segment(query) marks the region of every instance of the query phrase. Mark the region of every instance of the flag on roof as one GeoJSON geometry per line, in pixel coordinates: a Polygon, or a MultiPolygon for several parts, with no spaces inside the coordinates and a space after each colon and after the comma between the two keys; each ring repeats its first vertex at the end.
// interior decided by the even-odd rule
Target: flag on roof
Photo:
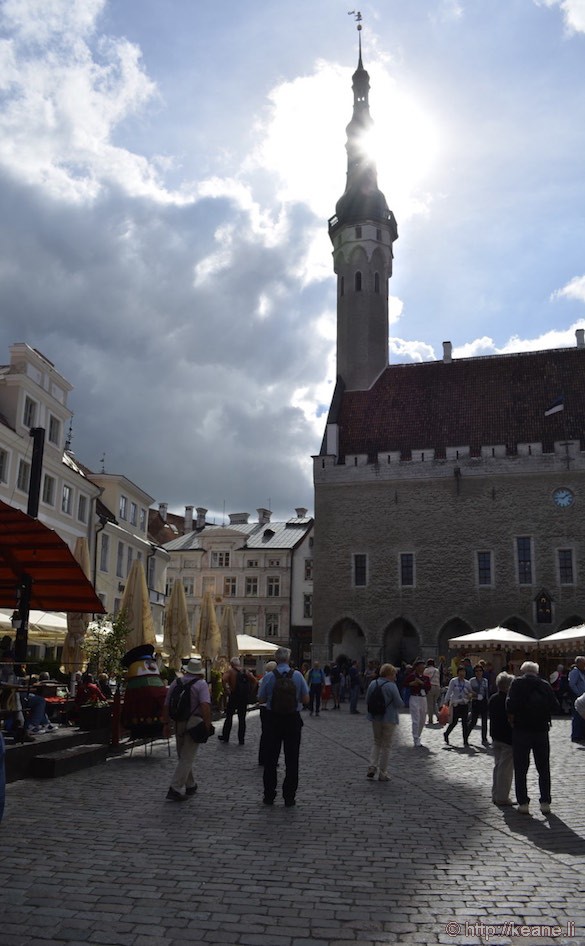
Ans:
{"type": "Polygon", "coordinates": [[[549,408],[545,411],[544,416],[549,416],[558,412],[564,410],[564,395],[561,395],[551,404],[549,408]]]}

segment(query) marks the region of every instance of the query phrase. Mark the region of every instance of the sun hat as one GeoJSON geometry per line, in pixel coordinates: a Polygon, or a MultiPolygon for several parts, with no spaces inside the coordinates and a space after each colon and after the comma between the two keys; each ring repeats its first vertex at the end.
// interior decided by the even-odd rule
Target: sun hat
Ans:
{"type": "Polygon", "coordinates": [[[196,675],[204,675],[204,670],[202,662],[200,658],[191,658],[187,664],[185,668],[185,673],[196,675]]]}

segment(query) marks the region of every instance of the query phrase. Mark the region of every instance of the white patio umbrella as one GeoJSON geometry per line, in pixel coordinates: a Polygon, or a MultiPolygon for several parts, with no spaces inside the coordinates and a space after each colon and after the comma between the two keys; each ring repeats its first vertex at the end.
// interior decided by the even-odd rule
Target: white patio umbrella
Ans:
{"type": "Polygon", "coordinates": [[[483,649],[492,650],[497,647],[512,648],[523,650],[537,649],[538,645],[538,640],[503,627],[497,627],[481,631],[469,633],[449,640],[448,644],[450,649],[472,648],[474,651],[483,649]]]}
{"type": "Polygon", "coordinates": [[[201,609],[198,625],[198,629],[196,638],[195,649],[202,659],[212,661],[216,659],[220,652],[221,644],[221,635],[215,611],[215,608],[211,592],[206,592],[202,600],[201,609]]]}
{"type": "Polygon", "coordinates": [[[126,641],[127,651],[143,644],[151,644],[156,646],[156,639],[154,623],[151,610],[147,585],[143,566],[141,560],[135,559],[128,576],[119,611],[124,612],[130,629],[126,641]]]}
{"type": "Polygon", "coordinates": [[[585,650],[585,625],[579,625],[574,627],[565,629],[552,634],[542,639],[538,642],[540,648],[551,653],[574,655],[579,652],[585,650]]]}
{"type": "Polygon", "coordinates": [[[249,654],[253,656],[268,656],[274,654],[279,646],[247,634],[237,634],[239,654],[249,654]]]}
{"type": "Polygon", "coordinates": [[[168,657],[168,666],[175,670],[181,670],[182,658],[191,656],[192,643],[186,599],[184,588],[182,581],[175,581],[172,590],[169,601],[165,609],[165,615],[163,645],[163,651],[168,657]]]}
{"type": "MultiPolygon", "coordinates": [[[[90,613],[70,612],[67,615],[67,634],[63,646],[61,672],[73,674],[83,669],[85,664],[85,656],[84,643],[90,619],[90,613]]],[[[88,543],[86,537],[77,537],[73,554],[85,574],[89,579],[91,569],[88,543]]]]}
{"type": "Polygon", "coordinates": [[[235,657],[239,656],[238,638],[236,632],[235,619],[231,605],[224,606],[221,623],[221,655],[226,657],[228,661],[235,657]]]}

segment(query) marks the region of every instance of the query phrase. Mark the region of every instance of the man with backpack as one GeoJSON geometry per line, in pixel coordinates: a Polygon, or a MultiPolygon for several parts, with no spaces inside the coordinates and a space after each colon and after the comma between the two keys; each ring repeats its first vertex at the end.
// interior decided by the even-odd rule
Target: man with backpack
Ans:
{"type": "Polygon", "coordinates": [[[229,741],[234,716],[237,712],[238,720],[238,745],[244,745],[246,729],[246,715],[248,703],[255,697],[257,686],[257,680],[251,672],[242,668],[239,658],[232,658],[229,670],[224,673],[222,680],[224,688],[228,695],[228,700],[224,724],[222,732],[217,738],[226,745],[229,741]]]}
{"type": "Polygon", "coordinates": [[[512,682],[506,701],[506,709],[512,729],[512,740],[516,796],[520,812],[528,815],[530,800],[527,789],[527,775],[532,751],[539,778],[541,812],[550,813],[551,799],[550,756],[549,733],[552,713],[559,713],[559,706],[550,684],[539,677],[539,664],[526,660],[520,667],[520,676],[512,682]]]}
{"type": "Polygon", "coordinates": [[[180,678],[175,679],[167,691],[163,712],[163,735],[168,737],[170,730],[170,721],[174,720],[177,754],[179,758],[166,798],[172,801],[184,801],[196,793],[197,787],[193,773],[193,765],[199,743],[194,741],[189,734],[189,730],[195,727],[202,719],[209,732],[212,730],[210,694],[209,687],[204,678],[204,669],[200,658],[191,658],[188,663],[184,675],[180,678]]]}
{"type": "Polygon", "coordinates": [[[261,681],[258,699],[266,708],[264,719],[265,750],[264,757],[264,804],[273,806],[277,788],[277,767],[281,749],[284,745],[285,773],[282,789],[285,807],[295,806],[295,798],[298,785],[298,771],[302,724],[300,709],[309,703],[309,689],[303,676],[298,670],[292,670],[289,663],[291,651],[287,648],[281,646],[275,653],[276,669],[266,674],[261,681]]]}

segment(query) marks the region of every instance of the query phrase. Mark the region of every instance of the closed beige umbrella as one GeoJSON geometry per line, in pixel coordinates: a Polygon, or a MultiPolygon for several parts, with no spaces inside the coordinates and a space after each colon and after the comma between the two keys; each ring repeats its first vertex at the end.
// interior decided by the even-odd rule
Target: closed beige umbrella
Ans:
{"type": "Polygon", "coordinates": [[[221,646],[221,636],[211,592],[206,592],[202,601],[201,610],[196,641],[196,650],[203,659],[213,661],[219,655],[221,646]]]}
{"type": "Polygon", "coordinates": [[[185,592],[182,581],[174,581],[169,601],[165,609],[163,648],[164,653],[168,656],[168,666],[177,671],[181,668],[182,658],[191,657],[192,644],[185,592]]]}
{"type": "MultiPolygon", "coordinates": [[[[90,613],[67,612],[67,632],[63,646],[61,672],[72,674],[83,669],[85,664],[85,656],[84,643],[90,619],[90,613]]],[[[74,557],[87,577],[90,578],[90,559],[88,543],[86,537],[77,537],[73,553],[74,557]]]]}
{"type": "Polygon", "coordinates": [[[151,644],[156,647],[156,639],[154,623],[151,610],[147,585],[143,566],[141,561],[136,559],[131,566],[121,603],[120,611],[125,613],[126,620],[130,629],[126,641],[127,651],[142,644],[151,644]]]}
{"type": "Polygon", "coordinates": [[[237,638],[235,620],[231,605],[224,606],[221,623],[221,655],[226,657],[228,661],[235,657],[239,657],[238,639],[237,638]]]}

